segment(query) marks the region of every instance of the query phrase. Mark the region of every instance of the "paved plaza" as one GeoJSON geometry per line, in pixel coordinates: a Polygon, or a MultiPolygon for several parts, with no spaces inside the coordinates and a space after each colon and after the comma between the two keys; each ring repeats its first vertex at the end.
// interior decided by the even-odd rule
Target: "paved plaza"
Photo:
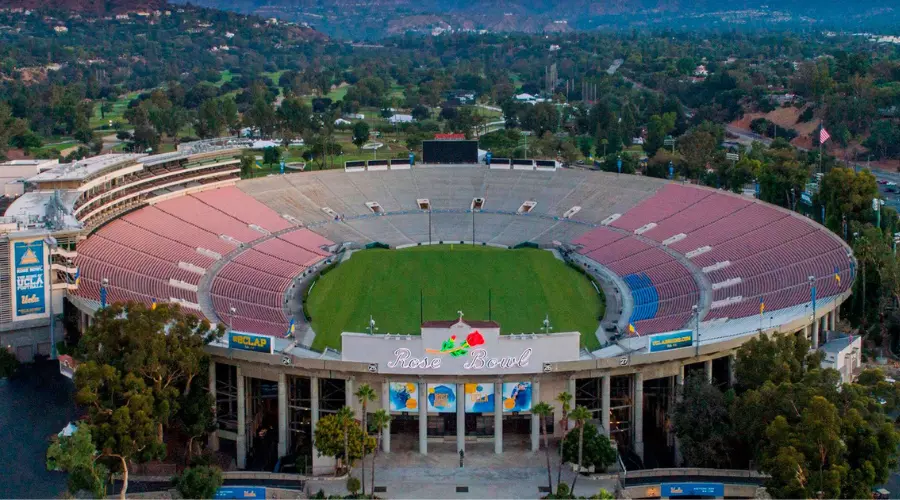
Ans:
{"type": "MultiPolygon", "coordinates": [[[[527,449],[524,443],[508,443],[502,455],[494,455],[492,442],[467,442],[464,466],[460,468],[455,443],[439,443],[429,442],[429,453],[425,457],[412,450],[418,446],[414,436],[401,446],[399,436],[393,436],[392,444],[411,449],[394,451],[389,454],[379,454],[376,469],[376,486],[385,486],[387,491],[378,495],[382,498],[538,498],[546,495],[538,489],[547,485],[546,458],[544,450],[535,453],[527,449]],[[467,487],[469,492],[457,492],[457,487],[467,487]]],[[[615,488],[615,479],[593,480],[586,477],[579,477],[576,487],[579,496],[590,496],[602,489],[612,492],[615,488]]],[[[308,489],[311,495],[322,488],[327,494],[346,494],[345,480],[323,479],[309,481],[308,489]]],[[[562,474],[562,481],[571,484],[574,473],[564,468],[562,474]]],[[[555,486],[558,460],[556,456],[551,456],[552,475],[555,486]]],[[[366,473],[369,482],[371,462],[369,458],[366,473]]],[[[361,477],[358,463],[353,476],[361,477]]],[[[556,451],[555,444],[551,442],[551,450],[556,451]]]]}

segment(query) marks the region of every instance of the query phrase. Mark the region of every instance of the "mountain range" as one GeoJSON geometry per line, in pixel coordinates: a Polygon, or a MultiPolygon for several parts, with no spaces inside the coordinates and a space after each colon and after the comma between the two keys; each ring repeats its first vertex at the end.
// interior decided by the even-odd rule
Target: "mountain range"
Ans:
{"type": "Polygon", "coordinates": [[[50,10],[65,10],[75,12],[101,15],[145,10],[149,11],[163,9],[167,4],[166,0],[2,0],[3,8],[43,9],[50,10]]]}

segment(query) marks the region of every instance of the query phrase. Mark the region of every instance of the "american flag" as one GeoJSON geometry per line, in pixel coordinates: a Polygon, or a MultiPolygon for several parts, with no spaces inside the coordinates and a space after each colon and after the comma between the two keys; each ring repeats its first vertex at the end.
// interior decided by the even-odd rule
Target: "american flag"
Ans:
{"type": "Polygon", "coordinates": [[[819,138],[819,142],[820,144],[824,144],[830,137],[830,135],[827,131],[824,127],[824,126],[820,128],[819,138]]]}

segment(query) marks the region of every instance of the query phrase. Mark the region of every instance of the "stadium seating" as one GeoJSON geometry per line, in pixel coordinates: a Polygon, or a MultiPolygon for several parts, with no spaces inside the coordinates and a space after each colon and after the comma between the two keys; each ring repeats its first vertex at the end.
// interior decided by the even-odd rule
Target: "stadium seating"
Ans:
{"type": "Polygon", "coordinates": [[[132,300],[149,304],[155,301],[179,301],[189,313],[201,315],[202,301],[197,291],[205,273],[217,260],[235,252],[212,279],[208,293],[212,307],[219,319],[239,330],[282,336],[287,332],[288,320],[283,310],[285,292],[296,275],[330,255],[323,247],[332,242],[306,229],[297,228],[264,205],[235,188],[224,188],[173,199],[136,211],[106,225],[80,244],[76,262],[83,271],[78,295],[99,301],[101,279],[108,279],[108,298],[110,302],[132,300]]]}
{"type": "Polygon", "coordinates": [[[695,305],[703,312],[702,321],[744,318],[759,314],[761,301],[769,312],[810,302],[810,275],[821,299],[847,291],[855,271],[847,248],[835,235],[797,214],[733,193],[641,177],[564,169],[555,172],[503,170],[474,167],[421,167],[405,170],[358,172],[329,171],[253,179],[235,186],[174,198],[134,211],[102,227],[78,246],[83,283],[77,294],[97,300],[101,278],[109,279],[110,300],[178,300],[196,315],[207,310],[239,330],[275,335],[286,333],[285,294],[296,277],[329,256],[332,242],[385,243],[393,246],[473,240],[480,242],[509,246],[528,241],[548,246],[558,242],[575,244],[580,254],[622,277],[635,304],[629,319],[641,335],[688,327],[695,305]],[[483,198],[484,207],[473,215],[470,208],[474,197],[483,198]],[[420,199],[429,199],[431,211],[421,210],[420,199]],[[517,213],[524,202],[531,201],[529,213],[517,213]],[[366,203],[379,204],[382,213],[374,213],[366,203]]]}

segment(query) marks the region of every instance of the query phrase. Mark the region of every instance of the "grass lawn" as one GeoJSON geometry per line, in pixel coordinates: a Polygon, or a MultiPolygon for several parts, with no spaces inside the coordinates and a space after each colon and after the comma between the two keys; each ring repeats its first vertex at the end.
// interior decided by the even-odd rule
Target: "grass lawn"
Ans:
{"type": "Polygon", "coordinates": [[[350,86],[344,86],[336,88],[328,93],[324,96],[333,100],[331,101],[338,101],[343,100],[350,86]]]}
{"type": "Polygon", "coordinates": [[[582,345],[592,349],[600,348],[595,333],[604,310],[603,300],[588,279],[556,258],[548,251],[533,249],[506,250],[497,248],[455,244],[418,247],[400,250],[375,249],[356,252],[350,259],[317,280],[308,299],[307,306],[316,335],[313,348],[339,347],[341,331],[365,332],[371,313],[381,333],[420,333],[420,289],[424,295],[424,320],[454,319],[458,310],[462,310],[468,319],[488,320],[488,290],[492,290],[492,319],[500,323],[502,333],[539,332],[547,313],[555,331],[578,331],[582,333],[582,345]]]}
{"type": "MultiPolygon", "coordinates": [[[[101,110],[102,102],[97,102],[94,106],[94,112],[89,122],[91,128],[96,129],[112,121],[124,121],[123,115],[126,110],[129,103],[140,95],[140,92],[131,92],[121,95],[117,100],[112,103],[112,110],[104,115],[106,116],[101,118],[101,110]]],[[[116,132],[110,129],[109,133],[113,134],[116,132]]]]}

